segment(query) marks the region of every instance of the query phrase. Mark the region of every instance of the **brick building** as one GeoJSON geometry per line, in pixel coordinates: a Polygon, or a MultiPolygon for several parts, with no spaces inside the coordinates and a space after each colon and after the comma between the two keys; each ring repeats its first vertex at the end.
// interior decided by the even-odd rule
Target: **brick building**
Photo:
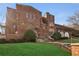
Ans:
{"type": "Polygon", "coordinates": [[[7,7],[6,23],[6,27],[5,34],[6,32],[6,37],[8,40],[11,39],[21,39],[22,38],[25,31],[29,29],[31,29],[37,33],[39,39],[40,38],[46,38],[53,32],[57,31],[61,31],[65,33],[66,32],[68,32],[69,36],[71,32],[72,33],[71,31],[75,32],[74,31],[76,30],[68,30],[72,28],[70,28],[56,24],[55,23],[54,17],[55,19],[54,15],[49,14],[51,13],[46,12],[45,16],[42,16],[42,12],[38,10],[31,6],[25,5],[16,4],[16,9],[11,8],[7,7]],[[65,29],[62,29],[63,28],[65,29]]]}

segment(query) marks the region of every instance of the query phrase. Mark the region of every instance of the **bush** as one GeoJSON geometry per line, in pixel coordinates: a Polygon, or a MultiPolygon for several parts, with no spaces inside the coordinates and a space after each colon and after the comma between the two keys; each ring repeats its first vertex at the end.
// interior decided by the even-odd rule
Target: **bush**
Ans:
{"type": "Polygon", "coordinates": [[[0,39],[0,43],[7,43],[6,39],[0,39]]]}
{"type": "Polygon", "coordinates": [[[61,39],[68,39],[68,37],[61,37],[61,39]]]}
{"type": "Polygon", "coordinates": [[[17,43],[21,43],[25,41],[22,39],[17,39],[16,41],[17,43]]]}
{"type": "Polygon", "coordinates": [[[22,39],[10,39],[6,42],[9,43],[21,43],[25,41],[22,39]]]}
{"type": "Polygon", "coordinates": [[[57,40],[61,39],[61,34],[59,32],[55,32],[51,37],[55,39],[53,40],[57,40]]]}
{"type": "Polygon", "coordinates": [[[24,41],[31,42],[35,42],[36,40],[36,36],[35,32],[31,30],[27,30],[24,34],[24,38],[23,36],[24,41]]]}

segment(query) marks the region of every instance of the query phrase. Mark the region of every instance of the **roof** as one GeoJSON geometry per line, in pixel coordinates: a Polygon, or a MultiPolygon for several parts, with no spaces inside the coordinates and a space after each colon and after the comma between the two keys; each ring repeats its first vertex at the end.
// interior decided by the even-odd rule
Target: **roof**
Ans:
{"type": "Polygon", "coordinates": [[[5,27],[5,25],[0,24],[0,27],[5,27]]]}
{"type": "Polygon", "coordinates": [[[79,33],[79,30],[74,29],[63,25],[55,24],[56,28],[59,29],[60,29],[72,32],[79,33]]]}

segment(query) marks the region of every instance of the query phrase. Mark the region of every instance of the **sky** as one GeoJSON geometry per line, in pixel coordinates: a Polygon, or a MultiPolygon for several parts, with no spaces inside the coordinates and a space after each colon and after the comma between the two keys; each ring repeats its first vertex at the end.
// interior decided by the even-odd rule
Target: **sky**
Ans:
{"type": "MultiPolygon", "coordinates": [[[[68,17],[69,17],[73,15],[75,15],[73,14],[77,11],[79,11],[79,4],[75,3],[77,4],[73,3],[75,4],[61,3],[21,3],[25,5],[30,5],[37,9],[41,11],[44,16],[45,12],[48,12],[55,16],[55,23],[58,24],[64,24],[64,25],[68,23],[68,21],[67,23],[68,17]]],[[[16,3],[3,3],[1,4],[0,2],[0,23],[5,23],[6,17],[6,15],[7,7],[16,8],[16,3]]],[[[19,4],[20,4],[20,3],[19,2],[19,4]]]]}

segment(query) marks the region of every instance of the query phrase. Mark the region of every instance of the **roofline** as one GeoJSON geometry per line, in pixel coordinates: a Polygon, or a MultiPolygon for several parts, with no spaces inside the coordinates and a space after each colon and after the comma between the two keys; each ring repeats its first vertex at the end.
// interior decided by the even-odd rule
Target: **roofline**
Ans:
{"type": "Polygon", "coordinates": [[[78,30],[65,26],[58,24],[54,24],[57,25],[70,29],[74,30],[79,32],[79,30],[78,30]]]}
{"type": "Polygon", "coordinates": [[[20,4],[16,4],[17,7],[17,5],[24,6],[26,7],[27,6],[32,8],[40,12],[41,14],[41,11],[29,5],[20,4]]]}
{"type": "Polygon", "coordinates": [[[9,7],[7,7],[7,11],[9,9],[16,10],[16,9],[9,7]]]}

